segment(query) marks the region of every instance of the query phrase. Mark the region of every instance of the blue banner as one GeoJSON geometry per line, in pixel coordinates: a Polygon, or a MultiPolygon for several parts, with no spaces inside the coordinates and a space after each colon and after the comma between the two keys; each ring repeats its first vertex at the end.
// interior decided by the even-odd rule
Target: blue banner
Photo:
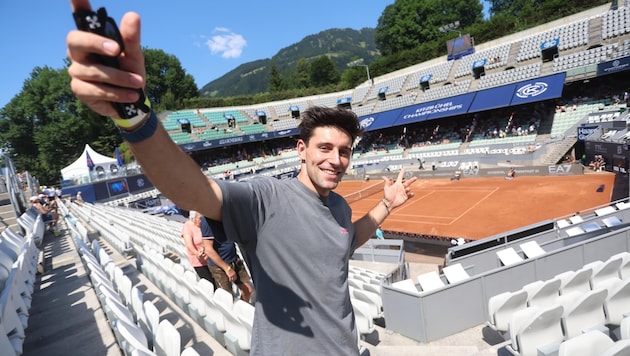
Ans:
{"type": "Polygon", "coordinates": [[[473,69],[478,67],[482,67],[486,65],[487,61],[488,60],[484,58],[484,59],[477,60],[473,62],[472,67],[473,69]]]}
{"type": "Polygon", "coordinates": [[[630,69],[630,56],[626,57],[618,58],[611,61],[604,62],[597,64],[597,76],[600,76],[614,73],[624,71],[630,69]]]}
{"type": "Polygon", "coordinates": [[[359,118],[360,122],[360,126],[366,131],[371,131],[389,127],[393,126],[395,121],[399,117],[400,113],[403,109],[396,109],[388,111],[384,112],[376,113],[367,116],[363,116],[359,118]]]}
{"type": "Polygon", "coordinates": [[[419,83],[428,82],[432,79],[432,74],[427,74],[423,76],[422,76],[419,81],[419,83]]]}
{"type": "Polygon", "coordinates": [[[511,100],[515,89],[515,84],[502,86],[488,89],[477,92],[468,112],[476,112],[509,106],[511,100]]]}
{"type": "Polygon", "coordinates": [[[344,97],[346,98],[341,98],[337,100],[337,104],[339,105],[340,104],[351,103],[352,99],[351,97],[344,97]]]}
{"type": "Polygon", "coordinates": [[[553,38],[555,39],[548,40],[541,43],[540,48],[542,50],[543,50],[554,47],[558,47],[560,39],[558,38],[553,38]]]}
{"type": "Polygon", "coordinates": [[[516,85],[515,91],[512,99],[509,105],[516,105],[546,100],[561,97],[566,75],[566,71],[558,74],[548,76],[521,82],[516,85]]]}
{"type": "Polygon", "coordinates": [[[400,125],[433,119],[463,114],[467,112],[475,95],[474,93],[469,93],[454,97],[446,98],[403,108],[400,117],[395,123],[395,125],[400,125]]]}
{"type": "Polygon", "coordinates": [[[218,139],[199,142],[195,142],[179,145],[183,150],[188,152],[209,149],[245,143],[262,141],[275,138],[288,137],[298,134],[298,128],[292,128],[273,132],[266,132],[247,135],[239,136],[235,136],[218,139]]]}
{"type": "Polygon", "coordinates": [[[273,133],[274,138],[277,138],[290,136],[297,135],[299,132],[298,128],[290,128],[292,129],[287,129],[274,132],[273,133]]]}

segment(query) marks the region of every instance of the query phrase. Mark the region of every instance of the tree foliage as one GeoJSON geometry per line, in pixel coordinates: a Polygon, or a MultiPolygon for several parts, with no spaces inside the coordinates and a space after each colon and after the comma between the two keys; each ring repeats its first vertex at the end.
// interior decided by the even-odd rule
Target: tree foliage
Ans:
{"type": "Polygon", "coordinates": [[[285,85],[279,70],[275,62],[272,61],[270,71],[269,79],[269,83],[270,91],[273,92],[279,92],[284,90],[285,89],[285,85]]]}
{"type": "Polygon", "coordinates": [[[456,21],[460,21],[460,27],[465,27],[481,20],[483,7],[479,0],[470,1],[464,0],[425,0],[421,1],[411,0],[398,0],[387,6],[380,17],[375,32],[375,40],[383,56],[393,55],[397,52],[409,50],[420,46],[424,43],[437,40],[445,36],[439,31],[440,27],[456,21]]]}
{"type": "Polygon", "coordinates": [[[198,90],[193,77],[184,70],[178,58],[161,50],[144,48],[145,61],[147,73],[146,94],[149,98],[157,111],[182,109],[182,100],[198,96],[198,90]]]}
{"type": "MultiPolygon", "coordinates": [[[[113,156],[115,147],[119,146],[122,141],[112,121],[99,116],[79,102],[71,91],[67,69],[57,69],[36,67],[31,73],[30,78],[25,81],[22,89],[0,112],[0,145],[5,148],[19,170],[27,169],[43,183],[50,185],[57,185],[61,177],[60,170],[75,160],[86,144],[90,144],[96,151],[109,156],[113,156]]],[[[192,77],[185,72],[177,58],[160,50],[144,49],[147,62],[147,80],[146,93],[158,112],[167,109],[181,109],[185,99],[198,96],[196,85],[192,77]]]]}
{"type": "Polygon", "coordinates": [[[42,182],[51,185],[58,184],[61,169],[76,159],[77,153],[81,153],[86,143],[90,143],[96,151],[113,152],[114,147],[122,141],[110,120],[105,120],[87,108],[76,99],[70,89],[69,78],[66,69],[57,70],[47,67],[36,67],[31,73],[30,78],[25,81],[21,92],[12,99],[0,112],[0,140],[19,170],[27,169],[42,182]]]}
{"type": "Polygon", "coordinates": [[[330,84],[334,84],[338,83],[340,79],[340,75],[335,66],[328,56],[320,56],[312,61],[310,65],[309,72],[310,81],[313,86],[320,87],[325,86],[330,84]]]}

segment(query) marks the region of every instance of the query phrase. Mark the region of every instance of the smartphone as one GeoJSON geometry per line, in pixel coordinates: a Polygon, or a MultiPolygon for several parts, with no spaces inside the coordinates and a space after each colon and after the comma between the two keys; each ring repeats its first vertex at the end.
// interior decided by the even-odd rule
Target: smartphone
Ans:
{"type": "MultiPolygon", "coordinates": [[[[106,56],[97,54],[93,54],[94,58],[100,63],[110,67],[119,68],[118,56],[124,52],[124,43],[116,22],[110,17],[109,17],[105,8],[101,7],[95,12],[91,10],[79,9],[72,14],[76,25],[79,30],[94,33],[112,39],[118,43],[121,51],[117,56],[106,56]]],[[[120,119],[126,119],[132,121],[137,118],[146,116],[151,110],[150,103],[147,99],[143,89],[137,89],[140,98],[134,103],[112,103],[118,114],[120,119]]]]}

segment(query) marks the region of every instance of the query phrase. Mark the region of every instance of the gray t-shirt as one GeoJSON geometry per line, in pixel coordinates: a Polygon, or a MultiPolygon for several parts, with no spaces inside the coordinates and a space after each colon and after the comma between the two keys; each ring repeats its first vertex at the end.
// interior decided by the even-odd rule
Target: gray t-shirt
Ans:
{"type": "Polygon", "coordinates": [[[261,177],[246,182],[236,183],[218,181],[223,193],[223,224],[228,238],[239,243],[251,270],[256,292],[256,304],[251,353],[257,355],[347,355],[358,354],[357,332],[347,284],[349,258],[356,244],[351,216],[351,209],[342,197],[332,191],[328,197],[321,197],[296,179],[283,180],[261,177]]]}

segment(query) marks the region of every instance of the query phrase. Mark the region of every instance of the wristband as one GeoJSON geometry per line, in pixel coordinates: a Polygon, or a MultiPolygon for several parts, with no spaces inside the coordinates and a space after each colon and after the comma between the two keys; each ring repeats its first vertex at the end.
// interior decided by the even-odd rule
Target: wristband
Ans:
{"type": "Polygon", "coordinates": [[[388,202],[384,197],[381,201],[386,209],[388,216],[391,212],[389,202],[388,202]]]}
{"type": "Polygon", "coordinates": [[[129,131],[120,128],[119,132],[122,138],[126,141],[130,143],[137,143],[145,140],[149,138],[154,134],[157,129],[158,125],[158,121],[157,117],[153,111],[150,111],[149,117],[145,120],[143,124],[133,130],[129,131]]]}
{"type": "Polygon", "coordinates": [[[151,111],[151,102],[140,88],[140,94],[141,101],[134,103],[127,103],[123,104],[117,103],[112,103],[116,109],[118,113],[122,118],[111,118],[118,127],[124,129],[128,129],[136,126],[145,120],[151,111]]]}

